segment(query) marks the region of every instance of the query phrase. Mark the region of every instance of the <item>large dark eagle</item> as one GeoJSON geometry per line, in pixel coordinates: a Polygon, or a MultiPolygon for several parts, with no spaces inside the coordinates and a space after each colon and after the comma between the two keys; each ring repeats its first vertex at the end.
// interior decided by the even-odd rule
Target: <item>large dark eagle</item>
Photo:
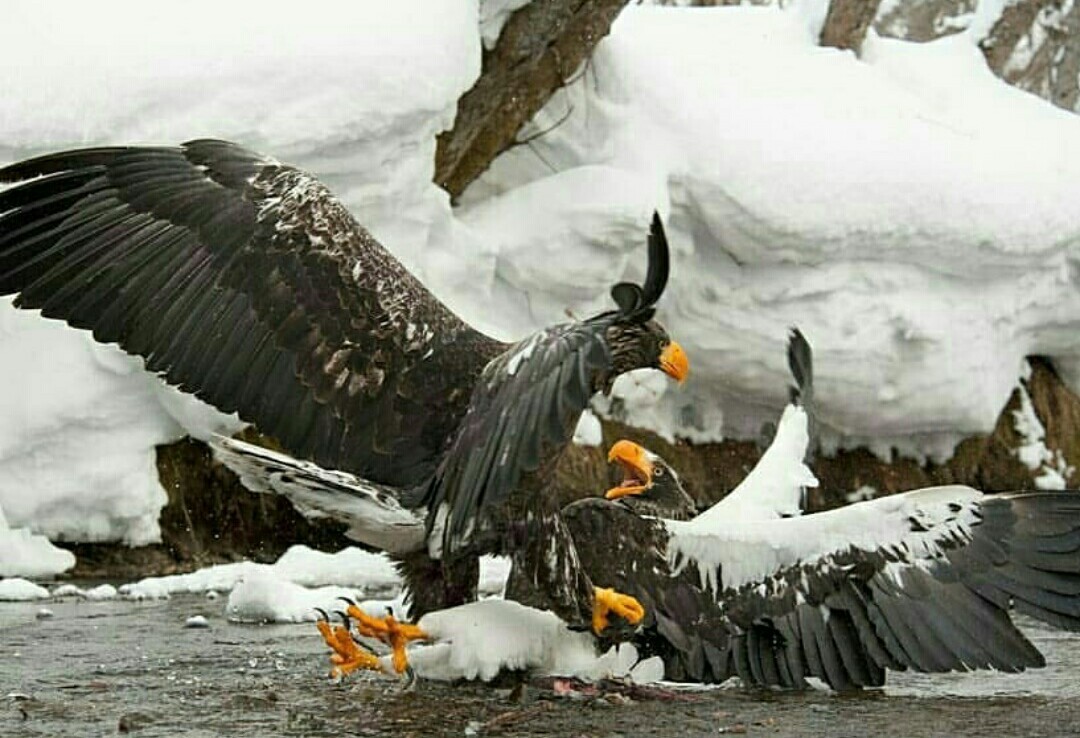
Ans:
{"type": "MultiPolygon", "coordinates": [[[[582,566],[589,575],[637,598],[647,613],[636,642],[643,651],[663,656],[668,679],[716,682],[738,675],[746,685],[801,687],[813,676],[840,690],[883,685],[887,669],[941,672],[990,668],[1011,672],[1044,665],[1044,658],[1009,618],[1013,609],[1054,626],[1080,632],[1080,494],[1074,491],[984,494],[963,485],[921,489],[801,517],[791,509],[806,478],[797,473],[807,448],[806,417],[788,407],[773,443],[743,485],[711,509],[693,518],[693,507],[675,471],[658,456],[626,440],[616,443],[610,455],[626,472],[626,481],[602,499],[583,500],[564,508],[563,518],[575,541],[582,566]]],[[[512,576],[507,592],[530,586],[512,576]]]]}
{"type": "MultiPolygon", "coordinates": [[[[571,623],[602,622],[609,609],[634,613],[637,603],[605,590],[600,596],[580,569],[548,488],[554,466],[591,396],[625,371],[653,366],[680,380],[688,373],[685,355],[652,316],[668,277],[668,249],[658,217],[649,235],[649,269],[643,285],[620,283],[611,289],[617,308],[577,322],[554,326],[509,345],[472,329],[440,302],[360,225],[322,184],[310,175],[230,143],[200,139],[177,147],[107,147],[61,152],[0,168],[0,183],[17,183],[0,193],[0,295],[17,294],[15,305],[93,332],[94,338],[144,358],[148,370],[227,413],[236,412],[294,456],[400,490],[403,509],[424,511],[424,547],[402,559],[415,615],[474,598],[479,553],[509,553],[534,568],[536,582],[552,587],[552,606],[571,623]]],[[[404,633],[394,622],[367,622],[367,628],[391,641],[404,633]]]]}

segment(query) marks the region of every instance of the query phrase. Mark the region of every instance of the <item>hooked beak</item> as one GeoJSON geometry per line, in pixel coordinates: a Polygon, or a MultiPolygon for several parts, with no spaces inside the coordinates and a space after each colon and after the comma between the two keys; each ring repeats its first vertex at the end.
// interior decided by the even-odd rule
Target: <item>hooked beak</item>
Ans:
{"type": "Polygon", "coordinates": [[[662,350],[659,360],[659,368],[681,384],[685,381],[689,373],[689,363],[686,354],[680,345],[676,342],[672,341],[662,350]]]}
{"type": "Polygon", "coordinates": [[[605,499],[614,500],[630,495],[641,494],[652,486],[653,466],[642,447],[626,439],[616,442],[609,451],[608,461],[616,463],[622,468],[626,477],[620,485],[609,490],[605,494],[605,499]]]}

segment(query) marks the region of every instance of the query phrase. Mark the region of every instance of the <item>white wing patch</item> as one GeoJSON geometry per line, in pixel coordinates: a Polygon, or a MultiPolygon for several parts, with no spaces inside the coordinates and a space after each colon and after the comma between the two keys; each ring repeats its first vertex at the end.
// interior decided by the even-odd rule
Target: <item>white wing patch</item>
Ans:
{"type": "Polygon", "coordinates": [[[300,513],[309,518],[327,518],[342,522],[350,526],[346,534],[350,539],[392,553],[405,553],[422,547],[425,528],[424,513],[403,508],[392,492],[345,472],[331,470],[258,446],[222,436],[215,436],[209,441],[216,458],[238,475],[245,488],[255,492],[277,494],[286,497],[300,513]]]}
{"type": "Polygon", "coordinates": [[[773,441],[749,474],[732,492],[692,521],[699,532],[722,531],[739,521],[764,520],[801,515],[804,487],[817,487],[819,483],[813,473],[803,462],[809,442],[808,419],[805,410],[800,406],[788,405],[783,412],[773,441]]]}
{"type": "Polygon", "coordinates": [[[676,571],[681,571],[690,560],[697,563],[703,585],[717,592],[766,579],[782,569],[796,565],[818,563],[828,568],[832,556],[854,549],[870,552],[886,552],[903,562],[935,559],[943,554],[941,542],[947,539],[970,540],[971,527],[978,522],[979,491],[966,486],[946,486],[923,489],[864,502],[840,509],[801,517],[738,522],[726,530],[700,523],[700,517],[690,522],[664,521],[670,535],[668,555],[676,571]]]}

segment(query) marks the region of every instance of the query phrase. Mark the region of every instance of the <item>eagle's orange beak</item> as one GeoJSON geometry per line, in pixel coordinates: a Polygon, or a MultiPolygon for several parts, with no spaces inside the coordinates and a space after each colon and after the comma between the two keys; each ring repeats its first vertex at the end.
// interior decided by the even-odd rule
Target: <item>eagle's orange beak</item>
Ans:
{"type": "Polygon", "coordinates": [[[685,381],[689,373],[689,364],[687,356],[681,346],[676,342],[672,341],[665,347],[661,353],[659,361],[660,369],[673,378],[681,384],[685,381]]]}
{"type": "Polygon", "coordinates": [[[625,473],[626,477],[620,485],[609,490],[605,494],[606,499],[615,500],[625,496],[641,494],[652,485],[653,465],[649,460],[644,449],[636,443],[624,439],[617,442],[609,450],[608,461],[618,463],[625,473]]]}

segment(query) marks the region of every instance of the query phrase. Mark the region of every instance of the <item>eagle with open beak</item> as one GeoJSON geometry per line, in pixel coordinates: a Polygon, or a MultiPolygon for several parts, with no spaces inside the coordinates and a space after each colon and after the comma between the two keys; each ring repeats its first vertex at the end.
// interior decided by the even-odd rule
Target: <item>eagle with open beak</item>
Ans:
{"type": "MultiPolygon", "coordinates": [[[[359,223],[322,183],[309,174],[223,140],[196,140],[177,146],[113,146],[58,152],[0,168],[0,233],[0,295],[15,295],[14,305],[60,320],[145,359],[146,370],[226,413],[235,413],[279,444],[302,474],[333,481],[336,469],[392,493],[398,508],[425,522],[421,537],[408,525],[380,542],[396,556],[410,592],[412,616],[475,599],[480,554],[505,554],[529,567],[538,587],[551,588],[557,612],[568,621],[602,629],[609,611],[639,618],[640,606],[616,592],[594,587],[580,568],[550,489],[554,468],[591,398],[625,372],[651,366],[682,382],[689,371],[685,354],[653,316],[670,272],[668,248],[660,218],[654,215],[647,238],[649,261],[644,283],[619,282],[611,288],[614,307],[582,320],[551,326],[510,344],[473,329],[439,300],[359,223]]],[[[350,613],[370,634],[392,645],[404,665],[404,643],[426,635],[405,622],[350,613]]],[[[328,644],[345,643],[329,629],[328,644]]]]}

